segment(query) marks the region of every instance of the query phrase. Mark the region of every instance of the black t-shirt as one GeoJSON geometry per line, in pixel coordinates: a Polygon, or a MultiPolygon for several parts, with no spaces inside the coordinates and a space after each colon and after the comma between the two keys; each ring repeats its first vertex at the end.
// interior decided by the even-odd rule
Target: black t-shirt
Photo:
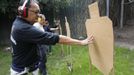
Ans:
{"type": "Polygon", "coordinates": [[[38,29],[30,24],[29,22],[19,17],[17,17],[13,23],[12,29],[11,32],[11,40],[13,49],[12,58],[12,64],[16,65],[18,67],[27,67],[37,62],[38,62],[39,58],[37,50],[38,49],[37,44],[40,44],[53,45],[59,42],[59,36],[56,34],[47,32],[43,32],[38,29]]]}

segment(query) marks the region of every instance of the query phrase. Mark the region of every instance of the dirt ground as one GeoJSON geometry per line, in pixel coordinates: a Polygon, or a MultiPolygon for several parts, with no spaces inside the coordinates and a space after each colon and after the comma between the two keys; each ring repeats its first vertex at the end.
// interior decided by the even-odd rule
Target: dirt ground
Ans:
{"type": "Polygon", "coordinates": [[[125,47],[130,49],[134,49],[134,25],[125,25],[122,29],[119,27],[114,27],[114,31],[115,43],[117,46],[125,47]]]}

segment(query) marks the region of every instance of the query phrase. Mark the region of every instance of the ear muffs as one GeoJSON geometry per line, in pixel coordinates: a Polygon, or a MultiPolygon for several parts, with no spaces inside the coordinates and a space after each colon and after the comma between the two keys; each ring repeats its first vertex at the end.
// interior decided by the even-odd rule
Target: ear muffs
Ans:
{"type": "Polygon", "coordinates": [[[24,17],[28,17],[28,8],[26,7],[24,7],[22,15],[24,17]]]}
{"type": "Polygon", "coordinates": [[[23,17],[28,17],[28,9],[30,5],[30,0],[26,0],[22,3],[24,4],[18,9],[19,14],[23,17]]]}

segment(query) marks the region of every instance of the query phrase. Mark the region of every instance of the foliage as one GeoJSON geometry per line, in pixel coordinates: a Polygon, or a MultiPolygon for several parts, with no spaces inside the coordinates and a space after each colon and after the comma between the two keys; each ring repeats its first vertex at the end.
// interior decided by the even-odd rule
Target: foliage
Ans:
{"type": "MultiPolygon", "coordinates": [[[[9,16],[7,17],[12,17],[17,14],[17,8],[20,0],[0,0],[0,4],[1,2],[0,7],[0,14],[3,14],[9,16]]],[[[59,8],[63,8],[72,1],[70,0],[37,0],[40,2],[46,4],[49,2],[51,2],[51,6],[54,6],[55,11],[59,11],[59,8]]],[[[48,9],[49,9],[49,8],[48,7],[48,9]]]]}
{"type": "MultiPolygon", "coordinates": [[[[12,12],[10,11],[15,12],[17,7],[20,0],[0,0],[0,4],[1,2],[0,7],[0,12],[5,13],[3,14],[7,13],[12,12]]],[[[38,0],[39,2],[47,4],[46,3],[49,1],[50,3],[50,1],[54,4],[56,4],[54,6],[58,7],[60,3],[61,7],[64,7],[71,2],[71,0],[38,0]]]]}
{"type": "Polygon", "coordinates": [[[3,14],[14,12],[16,11],[16,8],[18,4],[19,0],[0,0],[0,4],[1,2],[0,7],[0,12],[5,13],[3,14]]]}

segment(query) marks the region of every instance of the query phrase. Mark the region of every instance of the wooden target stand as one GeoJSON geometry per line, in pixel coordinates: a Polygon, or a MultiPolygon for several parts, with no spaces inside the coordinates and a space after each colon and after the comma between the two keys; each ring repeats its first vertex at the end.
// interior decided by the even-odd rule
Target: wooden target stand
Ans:
{"type": "Polygon", "coordinates": [[[88,57],[92,58],[90,60],[90,75],[92,75],[92,67],[93,65],[101,72],[105,75],[114,75],[113,64],[113,53],[114,47],[114,43],[113,39],[114,41],[112,22],[107,16],[100,17],[99,13],[98,4],[97,2],[94,3],[88,6],[90,15],[90,19],[87,19],[86,24],[87,36],[90,36],[88,35],[89,33],[93,35],[94,37],[93,43],[89,45],[89,54],[90,56],[88,57]]]}

